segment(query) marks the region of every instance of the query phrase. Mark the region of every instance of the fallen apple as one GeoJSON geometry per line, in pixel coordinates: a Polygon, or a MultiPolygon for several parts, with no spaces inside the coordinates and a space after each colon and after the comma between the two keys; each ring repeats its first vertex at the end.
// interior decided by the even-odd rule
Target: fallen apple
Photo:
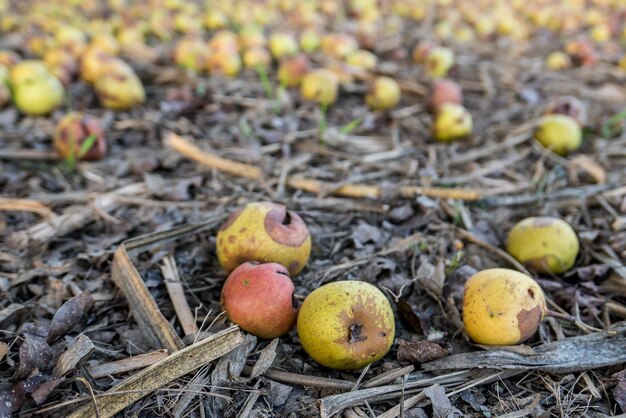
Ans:
{"type": "Polygon", "coordinates": [[[299,48],[298,44],[292,34],[285,32],[275,32],[270,35],[269,40],[269,48],[271,53],[274,58],[278,60],[282,58],[292,56],[297,54],[299,48]]]}
{"type": "Polygon", "coordinates": [[[321,365],[336,369],[348,370],[359,369],[380,359],[389,351],[395,337],[395,325],[393,311],[385,295],[377,288],[369,283],[357,281],[338,281],[321,286],[307,296],[301,307],[297,322],[298,335],[303,348],[311,358],[321,365]]]}
{"type": "Polygon", "coordinates": [[[231,272],[224,284],[221,295],[221,304],[229,319],[246,331],[258,337],[266,339],[276,338],[288,333],[295,323],[298,313],[294,300],[294,285],[287,270],[283,265],[275,263],[262,264],[255,262],[245,262],[231,272]]]}
{"type": "Polygon", "coordinates": [[[425,64],[426,68],[426,72],[429,77],[434,78],[445,77],[454,63],[454,53],[451,49],[444,47],[434,47],[429,52],[426,58],[425,64]]]}
{"type": "Polygon", "coordinates": [[[373,80],[366,96],[366,102],[369,107],[374,110],[384,110],[389,109],[395,106],[400,102],[401,96],[401,91],[399,85],[394,79],[384,76],[379,76],[373,80]]]}
{"type": "Polygon", "coordinates": [[[428,103],[429,108],[435,111],[446,103],[450,103],[458,105],[462,105],[463,99],[462,91],[459,85],[454,81],[447,79],[440,79],[434,81],[431,91],[428,103]]]}
{"type": "Polygon", "coordinates": [[[278,263],[286,266],[292,276],[297,275],[304,267],[308,261],[311,250],[311,238],[305,223],[295,212],[290,211],[283,205],[267,202],[258,202],[249,204],[233,213],[218,231],[216,249],[218,260],[223,268],[227,271],[231,271],[244,262],[251,261],[278,263]]]}
{"type": "Polygon", "coordinates": [[[472,115],[461,105],[450,103],[443,103],[435,114],[435,118],[432,129],[434,138],[438,141],[445,142],[463,138],[468,136],[472,133],[473,125],[472,115]]]}
{"type": "Polygon", "coordinates": [[[210,74],[222,75],[229,77],[234,77],[241,71],[242,61],[238,52],[234,50],[220,50],[209,53],[206,62],[206,66],[210,74]]]}
{"type": "Polygon", "coordinates": [[[103,158],[106,152],[107,146],[100,120],[92,116],[78,112],[72,112],[63,117],[58,123],[54,133],[53,142],[54,147],[61,157],[67,159],[71,157],[82,160],[97,160],[103,158]],[[87,149],[83,149],[85,142],[89,139],[93,141],[91,146],[87,149]]]}
{"type": "Polygon", "coordinates": [[[478,272],[469,278],[464,286],[463,319],[465,330],[471,339],[480,344],[489,345],[514,345],[519,344],[531,337],[536,331],[547,310],[544,292],[538,283],[530,277],[522,273],[509,269],[495,268],[478,272]]]}
{"type": "Polygon", "coordinates": [[[335,102],[337,97],[339,80],[336,74],[327,69],[317,69],[310,72],[303,78],[301,86],[301,94],[304,99],[315,101],[323,105],[329,105],[335,102]]]}
{"type": "Polygon", "coordinates": [[[64,88],[60,81],[52,75],[46,72],[46,75],[24,81],[14,86],[14,98],[15,104],[20,111],[26,114],[39,116],[48,114],[62,103],[64,95],[64,88]]]}
{"type": "Polygon", "coordinates": [[[546,273],[559,274],[568,271],[574,264],[579,251],[579,243],[576,233],[568,223],[558,218],[548,217],[543,216],[526,218],[515,225],[510,231],[507,242],[507,252],[520,262],[540,273],[546,273]]]}
{"type": "Polygon", "coordinates": [[[145,98],[145,93],[142,82],[130,66],[118,58],[112,57],[107,62],[95,84],[96,93],[102,105],[107,108],[115,110],[127,110],[144,102],[145,98]]]}
{"type": "Polygon", "coordinates": [[[44,78],[49,75],[47,68],[44,62],[40,60],[24,60],[10,67],[9,78],[9,84],[15,88],[28,81],[39,78],[44,78]]]}
{"type": "Polygon", "coordinates": [[[305,55],[297,55],[297,56],[283,60],[279,66],[277,73],[277,77],[282,86],[294,87],[299,85],[304,77],[310,70],[310,63],[308,59],[305,55]]]}
{"type": "Polygon", "coordinates": [[[560,155],[565,155],[581,146],[582,140],[582,131],[580,126],[576,120],[569,116],[561,114],[551,114],[542,116],[539,121],[534,134],[535,139],[545,147],[560,155]]]}

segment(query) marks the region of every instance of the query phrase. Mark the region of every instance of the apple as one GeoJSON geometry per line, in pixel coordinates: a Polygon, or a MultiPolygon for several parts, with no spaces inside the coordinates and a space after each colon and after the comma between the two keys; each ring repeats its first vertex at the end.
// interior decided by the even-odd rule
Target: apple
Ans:
{"type": "Polygon", "coordinates": [[[558,70],[570,68],[572,64],[570,57],[567,53],[560,51],[554,51],[549,54],[546,58],[545,63],[546,67],[552,70],[558,70]]]}
{"type": "Polygon", "coordinates": [[[78,68],[78,62],[76,58],[68,52],[62,49],[56,48],[47,51],[44,55],[44,61],[49,70],[52,68],[61,67],[65,69],[70,75],[74,75],[78,68]]]}
{"type": "Polygon", "coordinates": [[[180,40],[174,49],[174,62],[178,65],[182,67],[195,72],[199,72],[205,69],[209,54],[209,49],[203,40],[199,37],[194,36],[190,36],[180,40]]]}
{"type": "Polygon", "coordinates": [[[247,49],[243,52],[242,57],[243,65],[247,68],[253,69],[262,68],[266,68],[270,66],[272,61],[271,55],[269,51],[264,47],[254,47],[247,49]]]}
{"type": "Polygon", "coordinates": [[[324,36],[321,41],[321,50],[328,56],[337,59],[342,59],[352,52],[358,50],[358,43],[355,38],[350,35],[343,33],[332,33],[324,36]]]}
{"type": "Polygon", "coordinates": [[[234,50],[220,50],[209,53],[206,63],[208,71],[212,74],[218,74],[230,77],[234,77],[241,71],[242,63],[241,58],[238,52],[234,50]]]}
{"type": "Polygon", "coordinates": [[[348,370],[360,369],[384,357],[392,345],[395,334],[394,314],[389,302],[384,294],[377,288],[369,283],[357,281],[338,281],[321,286],[308,295],[304,301],[298,314],[297,327],[298,335],[302,346],[309,356],[318,363],[329,368],[348,370]]]}
{"type": "Polygon", "coordinates": [[[107,108],[115,110],[127,110],[144,102],[145,98],[145,91],[142,83],[131,67],[119,58],[111,57],[107,62],[95,84],[96,93],[102,105],[107,108]]]}
{"type": "Polygon", "coordinates": [[[315,101],[323,105],[329,105],[335,102],[337,96],[339,80],[336,74],[327,69],[317,69],[310,72],[303,78],[301,86],[301,94],[304,99],[315,101]]]}
{"type": "Polygon", "coordinates": [[[438,108],[432,128],[434,138],[438,141],[445,142],[466,137],[471,134],[473,127],[473,120],[471,114],[461,105],[450,103],[445,103],[438,108]]]}
{"type": "Polygon", "coordinates": [[[374,110],[384,110],[389,109],[397,105],[401,98],[401,91],[397,82],[392,78],[384,76],[379,76],[373,80],[366,96],[366,102],[369,107],[374,110]]]}
{"type": "Polygon", "coordinates": [[[109,62],[113,60],[113,56],[105,52],[95,45],[91,45],[84,51],[80,64],[80,77],[85,81],[94,84],[100,77],[101,72],[105,69],[109,62]]]}
{"type": "Polygon", "coordinates": [[[431,109],[435,111],[445,103],[450,103],[462,106],[463,98],[461,87],[454,81],[447,79],[434,80],[432,87],[428,104],[431,109]]]}
{"type": "Polygon", "coordinates": [[[522,273],[509,269],[495,268],[478,272],[469,278],[464,286],[463,319],[466,333],[477,343],[487,345],[512,345],[519,344],[531,337],[536,331],[547,310],[544,292],[538,283],[532,278],[522,273]]]}
{"type": "Polygon", "coordinates": [[[238,41],[241,49],[262,48],[266,46],[267,42],[266,38],[262,30],[255,26],[249,26],[244,28],[239,32],[238,41]]]}
{"type": "Polygon", "coordinates": [[[427,58],[430,53],[430,51],[436,47],[436,44],[430,41],[424,40],[419,42],[417,46],[413,49],[412,55],[412,59],[414,63],[419,64],[425,63],[427,58]]]}
{"type": "Polygon", "coordinates": [[[272,263],[245,262],[231,272],[224,284],[221,295],[221,306],[230,320],[249,333],[261,338],[270,339],[279,337],[288,333],[296,322],[298,311],[295,305],[294,292],[294,285],[286,268],[282,264],[272,263]]]}
{"type": "Polygon", "coordinates": [[[211,30],[223,29],[228,26],[229,21],[227,16],[219,10],[215,8],[209,8],[206,12],[203,18],[203,23],[206,29],[211,30]]]}
{"type": "Polygon", "coordinates": [[[299,85],[303,78],[310,70],[310,63],[308,59],[305,55],[297,55],[297,56],[283,60],[279,66],[277,74],[277,77],[282,86],[294,87],[299,85]]]}
{"type": "Polygon", "coordinates": [[[72,112],[63,117],[58,123],[54,133],[53,142],[54,147],[61,157],[66,159],[72,155],[77,159],[86,160],[97,160],[103,158],[106,152],[107,147],[102,127],[99,119],[83,113],[77,112],[72,112]],[[95,141],[83,156],[78,155],[84,142],[92,135],[95,137],[95,141]]]}
{"type": "Polygon", "coordinates": [[[320,46],[321,42],[321,37],[318,31],[313,29],[305,29],[300,36],[300,47],[304,52],[309,53],[315,52],[320,46]]]}
{"type": "Polygon", "coordinates": [[[73,57],[79,57],[86,47],[87,45],[87,39],[85,33],[81,30],[75,27],[62,25],[55,34],[55,41],[58,46],[59,47],[68,51],[73,57]]]}
{"type": "Polygon", "coordinates": [[[15,104],[20,111],[26,114],[33,115],[46,115],[63,103],[64,89],[60,81],[48,72],[45,76],[25,80],[21,83],[14,86],[14,98],[15,104]]]}
{"type": "Polygon", "coordinates": [[[425,64],[427,75],[433,78],[445,77],[454,63],[454,53],[451,49],[444,47],[433,47],[427,55],[425,64]]]}
{"type": "Polygon", "coordinates": [[[579,250],[579,242],[575,231],[568,223],[561,219],[543,216],[526,218],[519,222],[511,229],[507,241],[506,251],[517,260],[531,268],[536,272],[558,274],[568,271],[575,263],[579,250]]]}
{"type": "Polygon", "coordinates": [[[233,32],[229,30],[220,30],[209,40],[208,45],[210,49],[214,52],[228,51],[232,51],[239,52],[239,41],[237,35],[233,32]]]}
{"type": "Polygon", "coordinates": [[[10,68],[9,79],[10,84],[15,88],[20,85],[37,78],[44,78],[50,74],[44,62],[40,60],[25,60],[16,64],[10,68]]]}
{"type": "Polygon", "coordinates": [[[362,69],[371,71],[375,69],[377,64],[377,56],[373,53],[369,51],[360,49],[352,52],[347,55],[346,59],[346,63],[354,67],[362,69]]]}
{"type": "Polygon", "coordinates": [[[120,51],[120,46],[117,40],[110,34],[99,34],[92,39],[88,47],[92,47],[97,48],[103,51],[108,54],[113,55],[117,55],[120,51]]]}
{"type": "Polygon", "coordinates": [[[299,48],[298,44],[292,34],[285,32],[275,32],[270,35],[269,40],[269,48],[274,58],[278,60],[282,58],[292,56],[297,54],[299,48]]]}
{"type": "Polygon", "coordinates": [[[562,114],[551,114],[542,116],[539,120],[538,125],[534,133],[534,137],[545,147],[560,155],[565,155],[571,151],[576,150],[582,144],[582,131],[580,126],[576,120],[569,116],[562,114]]]}
{"type": "Polygon", "coordinates": [[[287,268],[292,276],[297,275],[304,267],[308,261],[311,250],[311,238],[305,223],[296,213],[288,210],[284,205],[267,202],[250,203],[231,214],[229,218],[218,231],[216,249],[218,260],[223,268],[227,271],[231,271],[241,264],[248,261],[270,262],[282,264],[287,268]]]}

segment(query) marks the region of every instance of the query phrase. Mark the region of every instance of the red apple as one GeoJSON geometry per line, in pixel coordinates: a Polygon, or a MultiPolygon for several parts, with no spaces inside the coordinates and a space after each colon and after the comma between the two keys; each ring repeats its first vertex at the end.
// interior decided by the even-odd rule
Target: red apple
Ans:
{"type": "Polygon", "coordinates": [[[296,322],[298,311],[294,304],[294,285],[286,268],[280,264],[276,263],[259,264],[258,262],[246,262],[235,269],[228,277],[222,289],[221,304],[229,319],[238,325],[244,330],[258,337],[268,339],[279,337],[287,333],[296,322]]]}
{"type": "Polygon", "coordinates": [[[450,103],[462,105],[463,100],[461,87],[455,82],[448,79],[442,79],[440,80],[436,80],[433,84],[428,105],[431,109],[435,111],[444,103],[450,103]]]}

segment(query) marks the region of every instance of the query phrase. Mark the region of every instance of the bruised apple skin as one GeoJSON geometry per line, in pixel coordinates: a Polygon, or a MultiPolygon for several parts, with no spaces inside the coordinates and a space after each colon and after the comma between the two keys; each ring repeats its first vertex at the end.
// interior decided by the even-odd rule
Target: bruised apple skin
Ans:
{"type": "Polygon", "coordinates": [[[507,242],[507,252],[521,263],[539,273],[561,274],[569,270],[575,263],[579,250],[579,242],[576,233],[568,223],[558,218],[548,217],[530,217],[519,222],[510,231],[507,242]]]}
{"type": "Polygon", "coordinates": [[[357,281],[338,281],[319,287],[306,297],[298,314],[297,329],[301,344],[309,356],[318,363],[326,367],[343,370],[353,370],[362,368],[384,357],[392,345],[395,334],[395,325],[393,311],[385,295],[377,288],[369,283],[357,281]]]}
{"type": "Polygon", "coordinates": [[[496,268],[481,271],[475,274],[466,281],[464,289],[463,318],[465,330],[469,337],[477,343],[485,345],[514,345],[519,344],[530,338],[536,331],[546,311],[546,304],[544,292],[536,281],[525,274],[510,269],[496,268]]]}
{"type": "Polygon", "coordinates": [[[311,250],[311,237],[303,220],[295,213],[286,209],[284,205],[267,202],[258,202],[249,204],[233,213],[221,227],[217,235],[217,256],[221,266],[227,271],[232,271],[241,264],[248,261],[269,262],[279,263],[287,268],[291,276],[297,275],[304,267],[308,261],[311,250]]]}
{"type": "Polygon", "coordinates": [[[244,330],[258,337],[266,339],[276,338],[288,333],[295,323],[299,311],[294,305],[294,285],[287,270],[283,265],[275,263],[260,264],[256,262],[246,262],[231,272],[223,286],[221,297],[221,304],[229,319],[238,325],[244,330]]]}

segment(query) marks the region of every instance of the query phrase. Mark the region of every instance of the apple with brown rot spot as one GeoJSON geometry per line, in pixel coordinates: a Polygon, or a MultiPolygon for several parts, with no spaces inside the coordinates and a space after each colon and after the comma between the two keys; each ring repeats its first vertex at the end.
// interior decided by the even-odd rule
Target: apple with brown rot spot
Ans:
{"type": "Polygon", "coordinates": [[[311,238],[305,223],[295,212],[290,211],[283,205],[270,202],[255,202],[247,205],[231,214],[218,232],[216,249],[218,260],[223,268],[228,271],[232,271],[241,264],[248,261],[271,262],[278,263],[286,266],[292,276],[297,275],[304,267],[308,261],[311,250],[311,238]]]}
{"type": "Polygon", "coordinates": [[[296,321],[298,312],[294,302],[294,285],[287,270],[283,265],[276,263],[245,262],[231,272],[223,286],[221,297],[221,304],[229,319],[238,325],[244,330],[258,337],[266,339],[277,338],[287,333],[292,328],[296,321]]]}

